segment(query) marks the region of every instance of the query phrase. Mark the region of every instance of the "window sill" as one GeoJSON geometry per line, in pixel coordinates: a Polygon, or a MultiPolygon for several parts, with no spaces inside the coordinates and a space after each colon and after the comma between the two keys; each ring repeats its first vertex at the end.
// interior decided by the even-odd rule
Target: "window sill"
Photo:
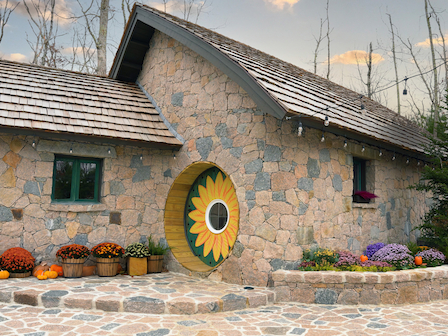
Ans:
{"type": "Polygon", "coordinates": [[[370,209],[374,209],[378,208],[378,204],[374,203],[360,203],[352,202],[352,208],[359,208],[370,209]]]}
{"type": "Polygon", "coordinates": [[[107,209],[107,207],[105,204],[97,203],[88,204],[66,203],[51,203],[48,209],[49,211],[72,212],[94,212],[103,211],[107,209]]]}

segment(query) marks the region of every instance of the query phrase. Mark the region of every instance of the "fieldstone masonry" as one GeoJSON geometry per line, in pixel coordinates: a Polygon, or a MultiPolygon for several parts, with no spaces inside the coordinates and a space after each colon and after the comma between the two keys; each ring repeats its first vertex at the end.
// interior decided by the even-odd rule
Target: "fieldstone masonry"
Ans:
{"type": "MultiPolygon", "coordinates": [[[[19,135],[0,134],[0,252],[10,247],[21,246],[31,251],[38,260],[52,260],[60,246],[71,243],[85,244],[90,247],[104,241],[112,241],[124,245],[138,241],[144,242],[149,234],[153,234],[157,241],[164,238],[163,212],[167,195],[174,180],[187,166],[196,161],[208,161],[217,164],[232,180],[236,189],[240,207],[240,227],[237,241],[230,257],[212,273],[205,274],[213,279],[240,284],[267,285],[274,270],[295,268],[302,257],[302,250],[314,245],[360,252],[370,242],[382,241],[403,242],[416,239],[414,228],[427,207],[423,194],[406,188],[418,181],[420,174],[415,162],[405,163],[406,159],[399,156],[392,162],[390,153],[379,157],[377,149],[368,147],[362,152],[362,144],[351,142],[344,148],[344,139],[327,133],[324,142],[320,142],[321,131],[306,129],[303,137],[297,137],[295,120],[279,120],[258,110],[256,105],[242,88],[210,63],[179,43],[156,30],[138,81],[154,99],[165,117],[186,141],[179,152],[163,150],[59,141],[19,135]],[[101,204],[89,205],[51,203],[53,164],[55,154],[69,154],[70,147],[73,155],[103,158],[101,204]],[[352,202],[353,156],[368,159],[368,189],[380,197],[370,204],[356,204],[352,202]],[[22,217],[12,215],[21,209],[22,217]]],[[[172,256],[167,256],[168,269],[188,273],[172,256]]]]}

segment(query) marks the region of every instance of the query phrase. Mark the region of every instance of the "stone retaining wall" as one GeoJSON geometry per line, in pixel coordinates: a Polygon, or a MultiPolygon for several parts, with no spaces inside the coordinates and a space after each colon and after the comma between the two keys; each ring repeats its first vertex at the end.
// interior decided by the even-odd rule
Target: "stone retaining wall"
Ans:
{"type": "Polygon", "coordinates": [[[283,302],[287,301],[305,303],[332,304],[354,305],[359,304],[372,304],[376,305],[385,304],[391,305],[424,302],[448,299],[448,265],[433,268],[387,272],[338,272],[332,271],[312,272],[279,270],[272,273],[277,302],[283,302]]]}

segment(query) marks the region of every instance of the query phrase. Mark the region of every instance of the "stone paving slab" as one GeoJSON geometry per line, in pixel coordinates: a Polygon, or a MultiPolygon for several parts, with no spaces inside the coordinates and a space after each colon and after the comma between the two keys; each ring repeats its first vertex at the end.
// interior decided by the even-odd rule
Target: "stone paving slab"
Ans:
{"type": "Polygon", "coordinates": [[[15,303],[37,307],[78,309],[111,312],[123,312],[143,314],[177,314],[184,315],[214,313],[225,311],[232,311],[269,305],[275,301],[275,296],[273,290],[262,288],[252,287],[248,289],[243,286],[194,278],[185,275],[170,273],[149,274],[137,277],[125,275],[118,275],[114,277],[102,277],[94,276],[79,278],[60,278],[41,281],[34,277],[19,279],[6,279],[0,281],[0,302],[7,303],[15,303]]]}
{"type": "Polygon", "coordinates": [[[293,335],[316,336],[342,335],[349,336],[386,335],[423,336],[448,335],[448,301],[440,301],[436,303],[430,303],[399,306],[387,306],[377,307],[373,306],[307,305],[292,303],[277,304],[268,306],[213,314],[179,315],[158,314],[149,315],[121,312],[112,312],[72,309],[35,307],[13,304],[0,304],[0,335],[5,336],[14,335],[37,336],[109,335],[146,336],[231,336],[254,335],[293,335]]]}

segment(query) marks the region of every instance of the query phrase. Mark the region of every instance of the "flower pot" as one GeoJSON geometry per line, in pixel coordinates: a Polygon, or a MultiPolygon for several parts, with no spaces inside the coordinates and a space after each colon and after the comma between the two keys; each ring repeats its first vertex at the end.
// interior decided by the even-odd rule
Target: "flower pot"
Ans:
{"type": "Polygon", "coordinates": [[[158,273],[162,272],[162,269],[164,257],[163,255],[152,255],[148,257],[147,266],[148,270],[146,271],[149,273],[158,273]]]}
{"type": "Polygon", "coordinates": [[[10,273],[9,277],[12,278],[22,278],[29,277],[31,275],[31,271],[23,273],[10,273]]]}
{"type": "Polygon", "coordinates": [[[82,277],[83,267],[83,265],[86,259],[82,258],[83,259],[62,259],[62,264],[64,277],[69,278],[77,278],[82,277]]]}
{"type": "Polygon", "coordinates": [[[146,257],[140,258],[128,257],[127,262],[127,272],[129,275],[136,276],[143,275],[147,273],[147,259],[146,257]]]}
{"type": "Polygon", "coordinates": [[[116,276],[119,262],[119,258],[96,258],[97,262],[97,275],[106,277],[109,276],[116,276]]]}

